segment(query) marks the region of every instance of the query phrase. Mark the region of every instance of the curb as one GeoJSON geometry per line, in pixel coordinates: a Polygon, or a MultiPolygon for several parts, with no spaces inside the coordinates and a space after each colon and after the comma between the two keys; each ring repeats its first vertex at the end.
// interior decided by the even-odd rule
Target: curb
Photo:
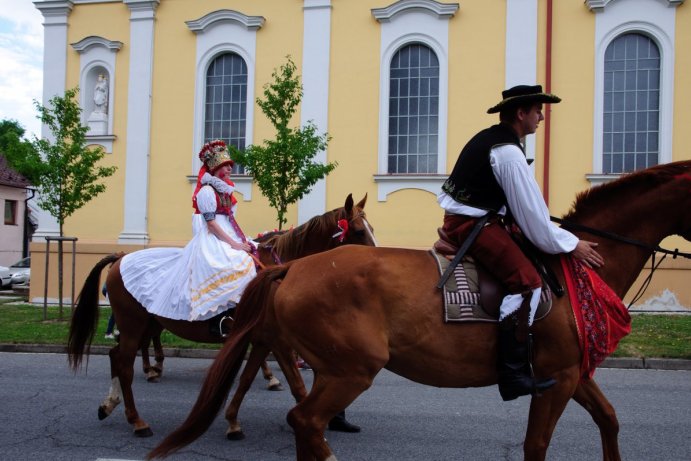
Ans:
{"type": "MultiPolygon", "coordinates": [[[[679,359],[657,358],[606,358],[598,368],[637,369],[645,369],[691,371],[691,360],[679,359]]],[[[12,344],[0,344],[0,352],[35,353],[47,353],[66,354],[66,346],[56,345],[12,344]]],[[[215,358],[218,350],[208,349],[163,348],[166,357],[196,358],[211,359],[215,358]]],[[[108,355],[110,348],[109,346],[92,346],[90,350],[90,354],[95,355],[108,355]]],[[[270,355],[267,360],[274,361],[273,355],[270,355]]]]}

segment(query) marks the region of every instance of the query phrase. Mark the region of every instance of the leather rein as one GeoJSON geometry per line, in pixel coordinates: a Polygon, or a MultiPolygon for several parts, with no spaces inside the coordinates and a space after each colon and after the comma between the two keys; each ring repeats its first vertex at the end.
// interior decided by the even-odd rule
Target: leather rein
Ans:
{"type": "Polygon", "coordinates": [[[619,235],[614,233],[593,228],[552,216],[550,216],[551,221],[558,223],[564,228],[571,231],[581,231],[615,241],[639,247],[648,250],[652,255],[650,273],[643,282],[641,286],[627,308],[630,309],[633,304],[640,299],[648,287],[652,280],[653,274],[662,262],[668,255],[672,255],[673,260],[679,257],[691,259],[691,253],[684,252],[680,252],[679,249],[670,250],[663,248],[658,245],[650,245],[644,242],[619,235]],[[663,255],[656,264],[655,262],[657,253],[662,253],[663,255]]]}

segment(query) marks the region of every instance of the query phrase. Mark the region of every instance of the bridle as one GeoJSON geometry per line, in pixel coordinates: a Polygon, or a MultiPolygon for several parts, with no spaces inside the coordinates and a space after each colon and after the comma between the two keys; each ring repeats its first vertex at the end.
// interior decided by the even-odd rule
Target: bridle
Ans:
{"type": "Polygon", "coordinates": [[[580,224],[568,221],[550,215],[551,221],[558,223],[564,228],[571,231],[579,231],[602,237],[611,240],[642,248],[648,251],[652,256],[650,273],[643,282],[641,286],[627,308],[630,309],[633,304],[639,300],[647,289],[652,280],[653,274],[665,258],[670,254],[674,260],[678,257],[691,259],[691,253],[684,252],[680,252],[678,248],[671,250],[663,248],[658,245],[650,245],[644,242],[619,235],[611,232],[593,228],[580,224]],[[656,257],[657,253],[663,253],[662,257],[656,264],[656,257]]]}

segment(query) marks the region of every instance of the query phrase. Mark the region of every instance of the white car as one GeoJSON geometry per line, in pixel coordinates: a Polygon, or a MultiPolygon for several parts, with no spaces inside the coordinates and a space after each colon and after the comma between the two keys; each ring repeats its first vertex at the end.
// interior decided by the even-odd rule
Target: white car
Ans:
{"type": "Polygon", "coordinates": [[[9,288],[14,285],[27,285],[30,280],[30,257],[26,257],[9,267],[0,267],[0,278],[2,282],[2,288],[9,288]]]}

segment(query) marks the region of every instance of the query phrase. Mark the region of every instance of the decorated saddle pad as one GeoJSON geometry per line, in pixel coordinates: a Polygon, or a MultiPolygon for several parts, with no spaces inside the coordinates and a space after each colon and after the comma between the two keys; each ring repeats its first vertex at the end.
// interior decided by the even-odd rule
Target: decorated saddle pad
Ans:
{"type": "MultiPolygon", "coordinates": [[[[453,275],[449,277],[443,288],[443,314],[445,323],[454,322],[482,321],[487,322],[498,322],[498,306],[489,307],[482,304],[479,274],[476,264],[471,256],[466,255],[454,270],[453,275]]],[[[548,314],[552,303],[552,294],[547,284],[543,284],[540,302],[534,321],[542,319],[548,314]]],[[[429,250],[437,262],[440,275],[444,273],[450,262],[446,257],[433,250],[429,250]]]]}

